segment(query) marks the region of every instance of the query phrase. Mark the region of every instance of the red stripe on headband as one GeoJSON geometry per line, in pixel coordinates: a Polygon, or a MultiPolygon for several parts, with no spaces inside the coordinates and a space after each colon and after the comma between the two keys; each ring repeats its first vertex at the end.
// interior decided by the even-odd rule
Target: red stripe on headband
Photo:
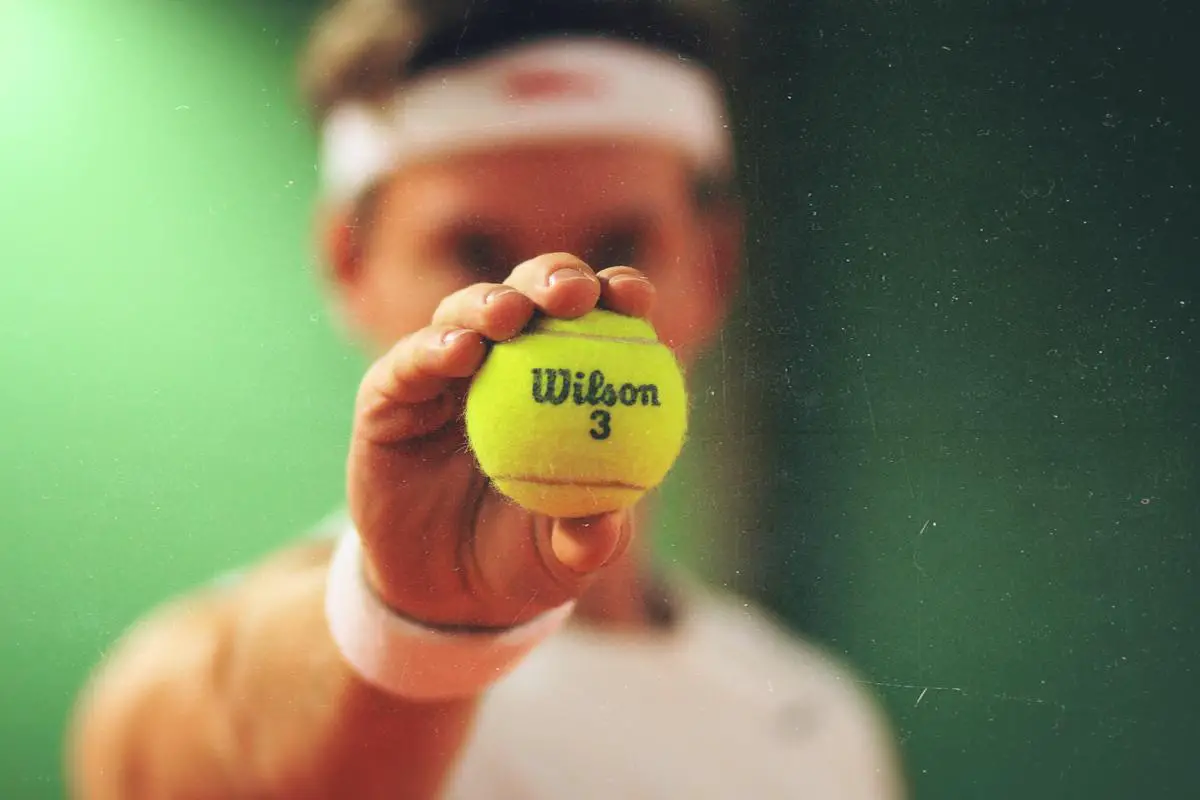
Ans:
{"type": "Polygon", "coordinates": [[[514,71],[509,73],[503,79],[504,92],[510,101],[519,102],[541,101],[567,98],[578,99],[593,99],[603,96],[603,84],[599,77],[578,72],[543,68],[514,71]]]}

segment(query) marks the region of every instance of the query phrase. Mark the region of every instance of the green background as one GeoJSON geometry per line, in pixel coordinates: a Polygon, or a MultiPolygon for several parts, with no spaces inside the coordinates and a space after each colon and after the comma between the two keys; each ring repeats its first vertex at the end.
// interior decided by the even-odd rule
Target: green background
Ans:
{"type": "MultiPolygon", "coordinates": [[[[817,0],[751,4],[751,75],[738,92],[750,226],[747,291],[699,396],[704,424],[668,493],[663,553],[761,596],[799,628],[848,657],[892,713],[917,796],[935,798],[1200,796],[1191,743],[1200,739],[1197,612],[1197,277],[1200,255],[1200,64],[1193,39],[1200,17],[1188,4],[817,0]],[[749,451],[759,474],[708,464],[749,451]]],[[[364,362],[341,342],[322,304],[307,231],[314,183],[313,140],[293,93],[292,62],[310,2],[9,0],[0,10],[0,564],[0,798],[60,797],[60,735],[74,692],[105,647],[153,603],[273,549],[338,506],[350,401],[364,362]]]]}

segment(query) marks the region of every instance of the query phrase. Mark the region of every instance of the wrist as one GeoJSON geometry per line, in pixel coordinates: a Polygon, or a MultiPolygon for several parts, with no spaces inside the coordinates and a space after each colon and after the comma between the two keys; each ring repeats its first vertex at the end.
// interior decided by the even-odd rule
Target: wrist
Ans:
{"type": "MultiPolygon", "coordinates": [[[[469,610],[466,603],[458,603],[455,609],[429,598],[415,596],[423,593],[401,589],[401,582],[384,577],[389,573],[380,569],[375,559],[364,549],[361,556],[361,572],[367,588],[391,613],[415,625],[435,631],[450,633],[496,633],[525,621],[521,619],[512,620],[508,625],[488,625],[483,614],[469,610]]],[[[528,619],[538,616],[534,613],[528,619]]],[[[430,595],[428,590],[422,594],[430,595]]]]}
{"type": "MultiPolygon", "coordinates": [[[[457,566],[443,565],[443,576],[424,566],[412,569],[413,558],[404,559],[396,556],[392,549],[373,544],[369,536],[360,540],[362,571],[366,584],[379,600],[396,614],[425,627],[453,632],[494,632],[525,624],[575,598],[553,586],[528,593],[514,592],[508,596],[493,592],[477,592],[472,588],[494,583],[477,576],[468,560],[457,566]]],[[[510,583],[500,579],[501,586],[510,583]]],[[[518,584],[529,582],[514,580],[518,584]]]]}
{"type": "Polygon", "coordinates": [[[326,594],[326,617],[330,633],[346,664],[367,682],[388,693],[428,702],[477,695],[516,666],[530,651],[562,626],[573,611],[574,603],[566,603],[522,624],[500,629],[460,625],[433,627],[414,621],[394,611],[371,588],[358,534],[350,531],[339,544],[329,570],[326,594]]]}

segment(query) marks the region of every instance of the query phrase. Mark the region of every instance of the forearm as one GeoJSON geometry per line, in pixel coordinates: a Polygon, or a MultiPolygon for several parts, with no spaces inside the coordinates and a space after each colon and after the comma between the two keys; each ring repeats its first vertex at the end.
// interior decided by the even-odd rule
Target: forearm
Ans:
{"type": "Polygon", "coordinates": [[[419,798],[435,796],[466,738],[474,708],[473,700],[436,704],[407,703],[385,695],[362,682],[344,666],[327,632],[322,611],[328,546],[293,551],[249,576],[241,586],[217,595],[193,599],[160,613],[136,629],[101,670],[81,703],[71,747],[70,766],[76,796],[84,800],[280,798],[419,798]]]}

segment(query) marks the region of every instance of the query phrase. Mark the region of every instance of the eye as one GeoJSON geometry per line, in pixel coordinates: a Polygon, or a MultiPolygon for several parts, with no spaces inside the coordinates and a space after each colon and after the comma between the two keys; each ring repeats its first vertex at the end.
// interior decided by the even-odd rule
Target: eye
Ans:
{"type": "Polygon", "coordinates": [[[587,261],[597,269],[619,266],[640,266],[644,254],[645,234],[644,227],[636,224],[626,224],[611,228],[600,235],[589,252],[587,261]]]}
{"type": "Polygon", "coordinates": [[[503,243],[497,235],[477,228],[459,231],[452,240],[453,255],[460,265],[478,279],[498,281],[505,277],[515,264],[510,261],[503,243]]]}

